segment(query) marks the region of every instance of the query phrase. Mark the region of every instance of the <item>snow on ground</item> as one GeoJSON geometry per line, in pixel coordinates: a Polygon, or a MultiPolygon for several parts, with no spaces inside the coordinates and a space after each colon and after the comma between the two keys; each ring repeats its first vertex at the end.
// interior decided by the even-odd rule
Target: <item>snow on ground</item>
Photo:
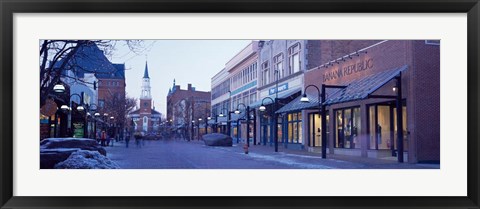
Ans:
{"type": "Polygon", "coordinates": [[[80,150],[73,153],[64,161],[56,164],[54,168],[59,169],[116,169],[120,168],[116,163],[112,161],[108,158],[102,155],[96,151],[80,150]]]}

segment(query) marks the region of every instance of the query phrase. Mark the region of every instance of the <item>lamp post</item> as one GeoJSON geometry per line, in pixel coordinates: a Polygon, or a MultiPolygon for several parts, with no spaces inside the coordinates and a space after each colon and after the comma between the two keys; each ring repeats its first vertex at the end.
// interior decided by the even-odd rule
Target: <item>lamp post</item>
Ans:
{"type": "MultiPolygon", "coordinates": [[[[208,122],[213,118],[211,116],[207,116],[207,120],[205,122],[206,126],[205,130],[205,134],[208,134],[208,122]]],[[[211,128],[212,130],[213,133],[213,124],[211,128]]]]}
{"type": "MultiPolygon", "coordinates": [[[[326,140],[327,142],[326,135],[327,134],[326,127],[326,102],[325,104],[326,96],[326,88],[345,88],[348,86],[330,85],[322,84],[322,89],[320,94],[321,98],[320,103],[321,110],[320,111],[322,117],[321,130],[322,133],[321,134],[322,142],[321,140],[322,146],[322,158],[326,159],[326,140]]],[[[305,97],[306,96],[305,93],[303,98],[302,96],[301,101],[303,100],[304,102],[308,102],[308,98],[305,97]]],[[[318,86],[317,89],[318,91],[318,86]]]]}
{"type": "MultiPolygon", "coordinates": [[[[308,96],[307,98],[306,92],[309,87],[313,87],[317,90],[318,94],[318,105],[319,117],[322,114],[321,109],[321,92],[319,88],[315,85],[311,84],[313,85],[307,85],[303,91],[303,95],[300,101],[304,103],[308,103],[310,102],[308,96]]],[[[315,140],[312,140],[312,145],[314,148],[315,144],[315,140]]],[[[322,124],[327,122],[325,121],[321,121],[322,124]]]]}
{"type": "MultiPolygon", "coordinates": [[[[78,96],[80,100],[80,104],[77,107],[77,111],[82,112],[86,109],[83,106],[83,96],[82,96],[78,94],[74,93],[75,94],[71,94],[69,99],[70,101],[70,106],[64,105],[61,106],[61,109],[65,111],[69,110],[68,111],[68,118],[67,129],[71,129],[70,130],[71,133],[67,133],[70,135],[73,134],[71,125],[72,121],[72,111],[73,101],[71,100],[73,96],[78,96]]],[[[57,85],[59,85],[58,83],[57,85]]],[[[85,127],[85,124],[84,125],[85,127]]]]}
{"type": "MultiPolygon", "coordinates": [[[[241,111],[239,109],[240,105],[242,105],[244,107],[246,120],[247,127],[246,128],[246,134],[247,132],[246,141],[247,146],[248,148],[250,144],[249,143],[250,125],[250,106],[246,106],[245,104],[241,103],[240,102],[237,106],[237,109],[234,111],[237,115],[241,113],[241,111]]],[[[240,117],[237,121],[237,127],[239,123],[240,119],[241,121],[240,117]]],[[[237,144],[238,142],[238,132],[237,134],[237,144]]],[[[257,133],[254,133],[254,139],[256,134],[257,133]]]]}
{"type": "MultiPolygon", "coordinates": [[[[273,133],[273,138],[275,146],[275,152],[278,152],[278,136],[276,132],[277,132],[277,125],[275,119],[276,121],[274,109],[273,107],[271,110],[271,122],[273,133]]],[[[262,99],[261,105],[258,110],[262,112],[266,110],[266,108],[264,105],[264,103],[265,99],[269,99],[273,102],[271,103],[275,103],[276,100],[275,100],[270,97],[264,97],[266,98],[262,99]]],[[[266,142],[264,139],[264,144],[265,146],[266,142]]]]}
{"type": "Polygon", "coordinates": [[[194,139],[194,130],[195,120],[192,120],[191,123],[191,137],[189,139],[193,141],[194,139]]]}
{"type": "Polygon", "coordinates": [[[106,133],[108,125],[107,121],[109,113],[108,115],[108,113],[104,113],[103,116],[103,131],[105,131],[106,133]]]}
{"type": "Polygon", "coordinates": [[[114,116],[110,116],[110,124],[111,140],[110,140],[112,143],[112,147],[114,142],[114,140],[112,139],[116,138],[116,132],[115,119],[114,121],[115,117],[114,116]]]}
{"type": "MultiPolygon", "coordinates": [[[[89,105],[87,103],[87,116],[88,116],[92,116],[90,117],[91,119],[92,117],[93,116],[89,113],[91,112],[93,113],[94,125],[94,134],[96,134],[96,119],[95,117],[100,115],[97,111],[96,113],[97,108],[98,108],[96,104],[93,103],[89,105]],[[94,107],[96,108],[93,108],[94,107]]],[[[85,126],[85,130],[84,131],[87,136],[88,134],[88,128],[89,127],[85,126]]],[[[88,122],[88,117],[87,117],[86,122],[87,124],[88,122]]]]}
{"type": "Polygon", "coordinates": [[[198,118],[197,131],[197,140],[200,140],[200,124],[202,120],[202,118],[198,118]]]}
{"type": "Polygon", "coordinates": [[[224,110],[226,114],[227,112],[227,122],[226,133],[224,131],[224,134],[227,134],[230,136],[230,127],[229,129],[230,123],[230,113],[231,113],[228,109],[224,108],[222,108],[222,110],[219,115],[219,117],[225,117],[224,113],[223,115],[224,110]]]}
{"type": "MultiPolygon", "coordinates": [[[[210,110],[210,109],[206,107],[205,110],[205,134],[208,134],[208,121],[212,118],[208,115],[211,115],[210,110]]],[[[206,106],[208,106],[207,104],[206,106]]]]}

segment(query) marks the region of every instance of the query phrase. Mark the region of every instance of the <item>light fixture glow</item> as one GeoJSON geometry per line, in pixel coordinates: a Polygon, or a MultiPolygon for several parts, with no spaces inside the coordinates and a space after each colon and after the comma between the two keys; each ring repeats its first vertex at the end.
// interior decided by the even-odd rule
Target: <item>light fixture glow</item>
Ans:
{"type": "Polygon", "coordinates": [[[69,107],[67,105],[63,105],[62,104],[61,109],[65,111],[69,110],[69,107]]]}
{"type": "Polygon", "coordinates": [[[263,111],[262,112],[266,110],[266,107],[262,105],[262,106],[259,107],[259,111],[263,111]]]}
{"type": "Polygon", "coordinates": [[[53,89],[55,93],[56,92],[57,93],[61,93],[65,92],[65,87],[61,84],[56,84],[53,89]]]}
{"type": "Polygon", "coordinates": [[[309,98],[305,95],[307,94],[303,94],[302,98],[299,100],[302,102],[308,103],[309,102],[309,98]]]}

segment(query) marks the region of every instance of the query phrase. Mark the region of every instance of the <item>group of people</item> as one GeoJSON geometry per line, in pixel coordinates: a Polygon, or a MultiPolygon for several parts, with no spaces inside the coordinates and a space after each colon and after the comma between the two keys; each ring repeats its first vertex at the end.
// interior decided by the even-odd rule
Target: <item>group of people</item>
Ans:
{"type": "Polygon", "coordinates": [[[109,136],[105,130],[101,130],[103,131],[98,131],[96,135],[96,139],[98,143],[100,143],[101,146],[109,146],[111,142],[113,147],[113,141],[112,137],[109,136]]]}
{"type": "MultiPolygon", "coordinates": [[[[131,131],[124,130],[126,131],[123,134],[125,141],[126,146],[128,149],[130,140],[133,137],[135,139],[135,143],[136,147],[141,147],[142,145],[145,146],[145,134],[142,132],[137,132],[133,135],[131,131]]],[[[113,146],[113,143],[115,139],[109,133],[104,130],[97,131],[97,132],[95,137],[98,143],[102,146],[113,146]]]]}

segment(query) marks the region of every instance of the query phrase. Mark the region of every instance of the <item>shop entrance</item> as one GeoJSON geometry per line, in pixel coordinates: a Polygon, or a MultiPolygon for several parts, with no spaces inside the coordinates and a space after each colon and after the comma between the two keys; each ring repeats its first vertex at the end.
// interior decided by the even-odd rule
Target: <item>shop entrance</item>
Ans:
{"type": "MultiPolygon", "coordinates": [[[[368,148],[372,150],[391,150],[391,155],[396,157],[397,147],[397,137],[396,111],[396,107],[394,101],[389,103],[382,103],[378,104],[368,105],[368,127],[367,132],[369,136],[368,144],[368,148]]],[[[408,151],[408,136],[406,126],[407,128],[407,117],[406,119],[407,111],[405,101],[403,101],[402,113],[402,117],[403,135],[404,136],[403,143],[404,151],[408,151]]]]}
{"type": "MultiPolygon", "coordinates": [[[[313,147],[321,147],[321,132],[322,134],[321,127],[321,115],[318,113],[310,113],[309,115],[308,128],[308,146],[313,147]]],[[[329,143],[329,138],[330,132],[328,131],[329,129],[329,116],[327,111],[327,121],[326,125],[327,129],[327,136],[326,134],[327,140],[327,148],[329,143]]]]}
{"type": "Polygon", "coordinates": [[[271,133],[272,129],[271,128],[271,124],[270,117],[265,116],[267,115],[262,115],[260,119],[261,119],[260,134],[260,139],[261,139],[259,143],[263,144],[261,145],[266,145],[268,141],[270,143],[274,141],[272,140],[271,139],[271,133]]]}

